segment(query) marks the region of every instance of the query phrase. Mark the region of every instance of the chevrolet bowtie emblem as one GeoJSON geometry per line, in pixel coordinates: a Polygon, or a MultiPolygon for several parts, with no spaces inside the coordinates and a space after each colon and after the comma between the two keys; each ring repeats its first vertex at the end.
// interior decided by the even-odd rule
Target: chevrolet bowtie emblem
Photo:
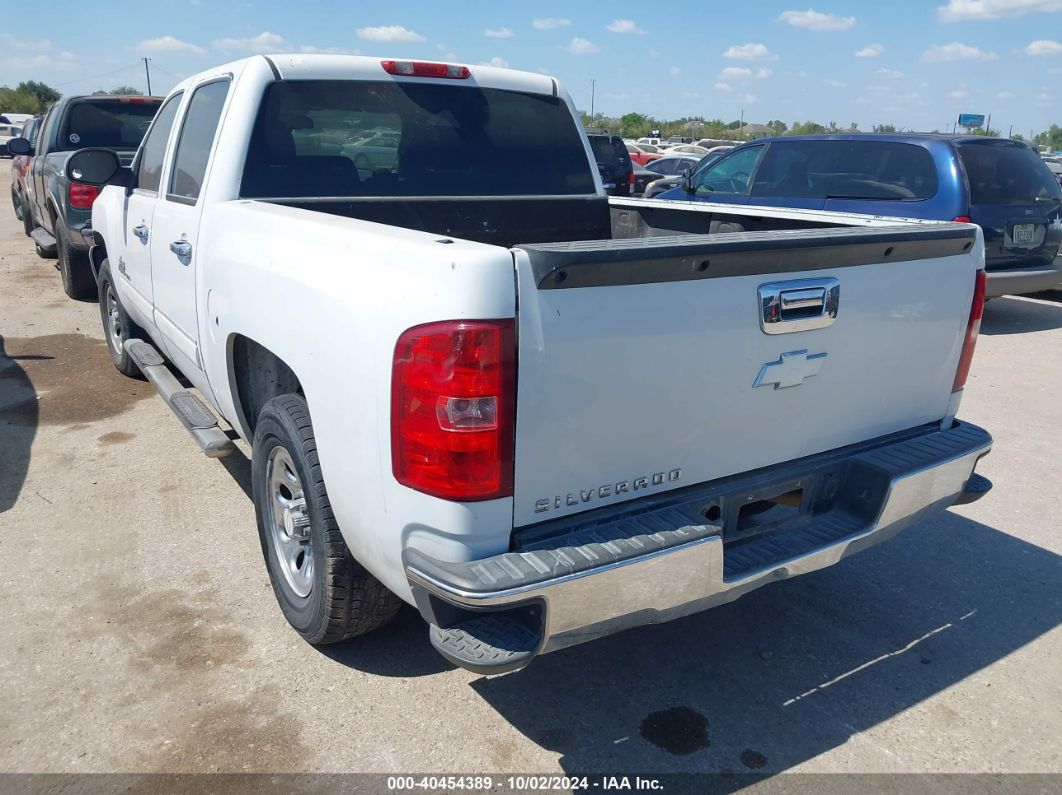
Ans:
{"type": "Polygon", "coordinates": [[[763,364],[755,381],[753,387],[773,385],[775,389],[779,389],[800,386],[806,379],[818,374],[828,354],[824,352],[811,355],[805,349],[791,352],[783,353],[778,360],[763,364]]]}

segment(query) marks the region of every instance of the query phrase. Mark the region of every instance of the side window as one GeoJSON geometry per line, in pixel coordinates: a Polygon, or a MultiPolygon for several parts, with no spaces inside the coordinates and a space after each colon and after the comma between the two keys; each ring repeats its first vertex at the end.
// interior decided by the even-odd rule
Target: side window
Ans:
{"type": "Polygon", "coordinates": [[[724,157],[713,165],[699,173],[695,182],[697,195],[709,195],[713,193],[747,194],[758,162],[764,150],[764,146],[758,145],[745,148],[724,157]]]}
{"type": "MultiPolygon", "coordinates": [[[[39,146],[47,147],[49,138],[54,128],[56,119],[55,107],[54,105],[49,110],[41,123],[39,138],[39,146]]],[[[37,154],[42,154],[38,150],[37,154]]],[[[35,149],[39,148],[35,145],[35,149]]]]}
{"type": "Polygon", "coordinates": [[[226,79],[202,85],[194,91],[183,120],[174,158],[167,197],[193,205],[198,199],[229,87],[230,81],[226,79]]]}
{"type": "Polygon", "coordinates": [[[163,164],[167,143],[183,93],[173,95],[167,100],[159,111],[153,125],[145,138],[138,156],[137,173],[137,188],[156,193],[159,189],[163,164]]]}

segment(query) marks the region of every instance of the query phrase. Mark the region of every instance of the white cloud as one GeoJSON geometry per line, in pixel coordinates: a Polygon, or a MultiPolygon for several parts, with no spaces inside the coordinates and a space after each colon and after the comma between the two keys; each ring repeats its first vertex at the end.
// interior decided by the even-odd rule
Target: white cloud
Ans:
{"type": "Polygon", "coordinates": [[[633,20],[625,19],[615,19],[605,28],[611,32],[621,34],[632,34],[645,35],[647,31],[639,27],[633,20]]]}
{"type": "Polygon", "coordinates": [[[840,88],[846,87],[848,85],[841,81],[835,79],[829,78],[831,79],[824,79],[823,84],[829,87],[840,88]]]}
{"type": "Polygon", "coordinates": [[[886,48],[881,43],[872,43],[855,52],[854,55],[858,58],[869,58],[878,57],[884,53],[886,48]]]}
{"type": "Polygon", "coordinates": [[[513,31],[507,27],[502,27],[498,28],[488,28],[484,30],[483,35],[489,38],[506,39],[511,38],[515,35],[513,31]]]}
{"type": "Polygon", "coordinates": [[[550,30],[562,27],[566,27],[571,25],[571,20],[566,18],[550,18],[537,18],[533,20],[532,24],[535,29],[540,30],[550,30]]]}
{"type": "Polygon", "coordinates": [[[649,57],[656,59],[661,57],[661,53],[655,49],[651,49],[648,53],[649,57]]]}
{"type": "Polygon", "coordinates": [[[486,65],[501,68],[509,68],[509,62],[502,58],[497,56],[495,56],[488,61],[482,62],[482,65],[486,65]]]}
{"type": "Polygon", "coordinates": [[[935,63],[957,61],[993,61],[998,59],[998,55],[992,51],[986,52],[976,47],[957,42],[933,46],[922,53],[921,60],[927,63],[935,63]]]}
{"type": "Polygon", "coordinates": [[[255,36],[242,38],[222,38],[212,42],[213,48],[227,52],[241,52],[264,53],[275,52],[290,49],[290,45],[282,36],[266,31],[255,36]]]}
{"type": "Polygon", "coordinates": [[[733,88],[725,82],[715,82],[714,87],[717,91],[724,92],[732,92],[733,88]]]}
{"type": "Polygon", "coordinates": [[[596,53],[600,51],[599,46],[584,38],[578,37],[574,37],[566,48],[569,53],[573,55],[583,55],[596,53]]]}
{"type": "Polygon", "coordinates": [[[812,9],[804,11],[798,11],[788,10],[779,15],[778,20],[785,22],[792,26],[819,32],[827,32],[842,31],[850,29],[856,25],[856,17],[842,17],[832,14],[818,12],[812,9]]]}
{"type": "Polygon", "coordinates": [[[968,99],[970,95],[969,91],[962,89],[957,89],[947,93],[948,98],[954,101],[962,101],[968,99]]]}
{"type": "Polygon", "coordinates": [[[971,20],[989,20],[1007,17],[1016,17],[1035,12],[1055,12],[1062,11],[1062,0],[948,0],[947,5],[937,7],[937,18],[943,22],[957,22],[971,20]]]}
{"type": "Polygon", "coordinates": [[[1008,100],[1014,98],[1015,95],[1010,91],[1001,91],[996,94],[996,98],[1000,100],[1008,100]]]}
{"type": "Polygon", "coordinates": [[[765,61],[772,61],[777,60],[778,56],[773,53],[762,43],[749,43],[742,45],[735,45],[730,47],[723,53],[723,57],[734,60],[765,61]]]}
{"type": "Polygon", "coordinates": [[[670,76],[677,76],[681,75],[682,71],[680,67],[676,66],[672,66],[669,70],[670,76]]]}
{"type": "Polygon", "coordinates": [[[755,75],[756,79],[765,79],[769,77],[773,74],[773,70],[767,67],[762,67],[757,70],[755,75]]]}
{"type": "Polygon", "coordinates": [[[1049,106],[1053,104],[1053,97],[1050,93],[1044,92],[1037,96],[1037,105],[1042,106],[1049,106]]]}
{"type": "Polygon", "coordinates": [[[201,55],[206,52],[202,47],[183,41],[171,36],[164,36],[159,38],[151,39],[139,42],[135,48],[138,52],[150,54],[157,53],[189,53],[201,55]]]}
{"type": "Polygon", "coordinates": [[[358,55],[361,51],[337,47],[319,47],[311,45],[303,45],[299,47],[299,53],[310,54],[349,54],[358,55]]]}
{"type": "Polygon", "coordinates": [[[1062,54],[1062,42],[1051,40],[1034,40],[1024,50],[1027,55],[1035,56],[1052,55],[1058,55],[1062,54]]]}
{"type": "Polygon", "coordinates": [[[881,68],[876,71],[876,74],[880,77],[890,79],[899,79],[905,76],[903,72],[897,70],[885,68],[881,68]]]}
{"type": "Polygon", "coordinates": [[[750,93],[746,93],[744,97],[744,102],[747,104],[755,104],[759,102],[759,98],[757,95],[750,93]]]}
{"type": "Polygon", "coordinates": [[[425,37],[400,25],[390,25],[388,26],[365,27],[357,29],[356,33],[359,38],[375,42],[400,43],[417,43],[426,41],[425,37]]]}
{"type": "Polygon", "coordinates": [[[751,78],[752,72],[750,69],[741,67],[727,67],[719,74],[718,79],[723,80],[739,80],[751,78]]]}

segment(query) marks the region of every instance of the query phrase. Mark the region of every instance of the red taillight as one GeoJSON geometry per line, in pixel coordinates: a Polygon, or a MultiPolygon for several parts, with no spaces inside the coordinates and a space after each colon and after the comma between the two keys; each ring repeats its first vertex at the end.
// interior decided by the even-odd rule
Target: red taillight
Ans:
{"type": "Polygon", "coordinates": [[[958,216],[953,219],[953,222],[964,223],[972,223],[971,217],[963,215],[964,216],[958,216]]]}
{"type": "Polygon", "coordinates": [[[629,190],[630,194],[634,194],[635,190],[636,181],[634,172],[632,170],[629,177],[629,190]]]}
{"type": "Polygon", "coordinates": [[[512,319],[495,320],[447,321],[414,327],[400,335],[393,358],[391,424],[392,468],[395,479],[412,489],[445,499],[468,501],[492,499],[512,495],[515,394],[515,325],[512,319]]]}
{"type": "Polygon", "coordinates": [[[69,185],[69,203],[71,207],[83,209],[90,208],[99,194],[99,186],[75,182],[71,181],[69,185]]]}
{"type": "Polygon", "coordinates": [[[442,63],[417,61],[382,60],[381,65],[388,74],[403,76],[411,76],[446,79],[466,79],[470,77],[469,67],[442,63]]]}
{"type": "Polygon", "coordinates": [[[984,270],[977,270],[976,275],[975,288],[965,336],[957,370],[953,384],[953,392],[963,388],[968,377],[981,322],[985,300],[986,275],[984,270]]]}

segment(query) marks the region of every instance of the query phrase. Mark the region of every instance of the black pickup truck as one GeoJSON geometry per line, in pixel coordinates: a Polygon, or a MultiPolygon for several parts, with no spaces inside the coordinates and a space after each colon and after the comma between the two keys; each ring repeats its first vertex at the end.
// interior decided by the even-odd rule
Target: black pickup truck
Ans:
{"type": "Polygon", "coordinates": [[[33,156],[28,180],[31,184],[23,206],[38,255],[44,258],[56,258],[65,291],[71,298],[87,298],[96,295],[96,287],[88,259],[88,249],[91,242],[91,208],[99,188],[70,179],[65,164],[74,151],[89,147],[103,147],[115,151],[126,165],[130,163],[161,102],[160,97],[93,95],[63,97],[48,110],[33,144],[25,138],[12,139],[8,146],[12,154],[33,156]]]}

